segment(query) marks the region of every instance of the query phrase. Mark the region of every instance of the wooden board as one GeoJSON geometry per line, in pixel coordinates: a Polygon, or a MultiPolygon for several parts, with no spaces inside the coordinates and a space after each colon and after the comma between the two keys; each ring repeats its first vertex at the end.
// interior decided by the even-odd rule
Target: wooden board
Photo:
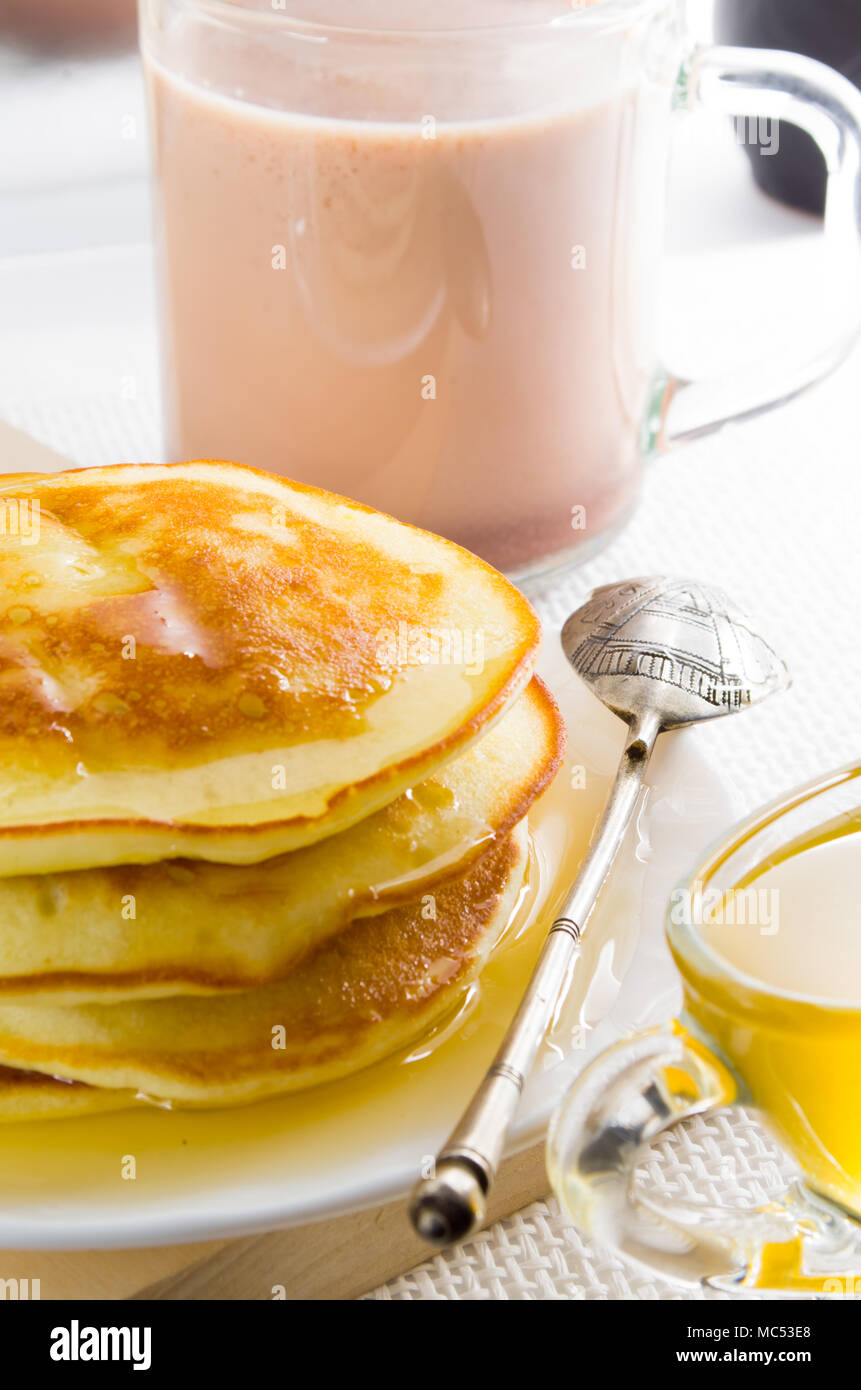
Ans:
{"type": "MultiPolygon", "coordinates": [[[[40,1280],[40,1299],[131,1300],[271,1300],[275,1298],[322,1300],[355,1298],[422,1262],[432,1251],[412,1231],[403,1200],[379,1207],[307,1226],[238,1239],[179,1246],[112,1251],[0,1251],[0,1279],[40,1280]]],[[[503,1163],[489,1206],[488,1224],[546,1195],[548,1189],[543,1142],[503,1163]]]]}

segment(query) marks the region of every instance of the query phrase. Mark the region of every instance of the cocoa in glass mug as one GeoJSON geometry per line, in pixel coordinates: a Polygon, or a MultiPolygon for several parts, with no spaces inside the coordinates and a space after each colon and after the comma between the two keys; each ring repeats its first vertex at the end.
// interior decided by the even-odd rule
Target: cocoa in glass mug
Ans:
{"type": "Polygon", "coordinates": [[[861,176],[861,97],[850,83],[822,64],[788,53],[690,45],[677,0],[141,0],[141,38],[153,137],[167,457],[227,457],[342,493],[453,538],[519,579],[583,558],[624,523],[636,500],[644,460],[659,450],[785,400],[837,364],[855,335],[861,176]],[[665,176],[673,109],[698,109],[798,124],[818,141],[830,172],[826,230],[847,279],[847,323],[829,350],[805,361],[803,344],[757,369],[702,383],[677,380],[656,361],[653,292],[661,249],[665,176]]]}

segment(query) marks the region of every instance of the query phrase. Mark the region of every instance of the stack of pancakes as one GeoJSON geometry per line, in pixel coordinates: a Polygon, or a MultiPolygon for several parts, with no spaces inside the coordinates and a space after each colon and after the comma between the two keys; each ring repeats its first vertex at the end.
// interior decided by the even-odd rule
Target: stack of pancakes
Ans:
{"type": "Polygon", "coordinates": [[[6,476],[0,487],[0,733],[0,1120],[58,1116],[125,1106],[140,1097],[187,1107],[232,1104],[325,1082],[365,1066],[411,1043],[458,1003],[508,922],[523,887],[527,856],[525,813],[559,766],[564,736],[557,708],[533,671],[539,643],[538,620],[518,591],[481,560],[445,541],[338,497],[227,463],[198,462],[6,476]]]}

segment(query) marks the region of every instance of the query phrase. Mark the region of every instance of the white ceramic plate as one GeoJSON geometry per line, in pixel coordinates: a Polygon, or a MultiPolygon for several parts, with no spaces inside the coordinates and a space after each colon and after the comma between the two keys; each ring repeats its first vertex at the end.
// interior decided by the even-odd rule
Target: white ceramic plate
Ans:
{"type": "MultiPolygon", "coordinates": [[[[387,1065],[297,1099],[284,1099],[224,1112],[170,1113],[149,1108],[73,1121],[0,1127],[0,1248],[117,1248],[211,1239],[304,1223],[393,1199],[408,1190],[423,1158],[435,1152],[490,1059],[511,1012],[517,979],[523,979],[562,880],[588,839],[622,750],[622,725],[596,702],[566,666],[554,632],[547,631],[541,669],[557,696],[570,731],[567,764],[531,818],[535,850],[530,896],[515,927],[487,969],[479,997],[441,1040],[418,1046],[409,1065],[387,1065]]],[[[147,249],[135,247],[3,261],[0,270],[4,315],[0,330],[0,410],[82,464],[158,456],[158,422],[152,409],[155,351],[147,249]]],[[[647,802],[588,929],[574,987],[525,1095],[510,1148],[521,1148],[542,1135],[556,1100],[585,1062],[617,1036],[671,1016],[677,1004],[676,978],[663,941],[662,918],[669,891],[705,847],[741,813],[731,789],[692,729],[661,740],[652,767],[647,802]]],[[[40,466],[17,461],[13,440],[4,448],[2,467],[40,466]]]]}
{"type": "MultiPolygon", "coordinates": [[[[563,662],[556,633],[548,633],[542,667],[568,722],[570,745],[565,766],[531,819],[535,852],[530,891],[515,929],[500,945],[479,995],[440,1038],[415,1048],[409,1063],[387,1064],[315,1092],[223,1112],[181,1113],[146,1107],[114,1115],[0,1127],[0,1249],[132,1247],[234,1236],[324,1218],[396,1198],[409,1189],[423,1157],[436,1151],[493,1052],[511,1010],[515,982],[524,978],[562,880],[590,835],[621,749],[622,725],[599,706],[563,662]]],[[[585,935],[584,950],[570,997],[524,1096],[511,1148],[523,1147],[543,1134],[553,1106],[577,1070],[612,1038],[672,1015],[677,985],[662,934],[663,908],[671,888],[704,847],[733,820],[738,809],[718,771],[703,759],[694,730],[660,741],[644,809],[585,935]]]]}

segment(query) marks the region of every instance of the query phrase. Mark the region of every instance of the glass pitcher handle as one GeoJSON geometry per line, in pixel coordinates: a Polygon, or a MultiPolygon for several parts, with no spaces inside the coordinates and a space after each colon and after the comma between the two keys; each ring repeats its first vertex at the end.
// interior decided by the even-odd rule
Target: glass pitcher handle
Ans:
{"type": "Polygon", "coordinates": [[[715,46],[698,49],[682,69],[677,86],[677,106],[682,109],[708,111],[738,117],[757,117],[796,124],[813,137],[824,157],[828,174],[825,227],[831,261],[844,275],[842,298],[845,316],[831,343],[810,357],[800,346],[771,356],[768,361],[720,376],[688,381],[663,371],[655,382],[646,423],[644,443],[646,452],[660,452],[676,444],[705,435],[734,420],[752,417],[788,400],[828,374],[847,356],[861,332],[861,94],[849,80],[819,61],[788,52],[715,46]]]}
{"type": "Polygon", "coordinates": [[[631,1185],[640,1147],[680,1121],[744,1100],[733,1074],[704,1046],[677,1024],[628,1038],[605,1051],[582,1072],[552,1120],[548,1138],[548,1171],[555,1192],[582,1232],[652,1273],[693,1286],[705,1283],[725,1289],[766,1290],[788,1294],[829,1288],[826,1280],[858,1257],[857,1231],[849,1221],[794,1183],[780,1199],[760,1208],[725,1208],[704,1203],[663,1200],[631,1185]],[[810,1250],[828,1262],[821,1275],[804,1276],[801,1256],[810,1250]]]}

